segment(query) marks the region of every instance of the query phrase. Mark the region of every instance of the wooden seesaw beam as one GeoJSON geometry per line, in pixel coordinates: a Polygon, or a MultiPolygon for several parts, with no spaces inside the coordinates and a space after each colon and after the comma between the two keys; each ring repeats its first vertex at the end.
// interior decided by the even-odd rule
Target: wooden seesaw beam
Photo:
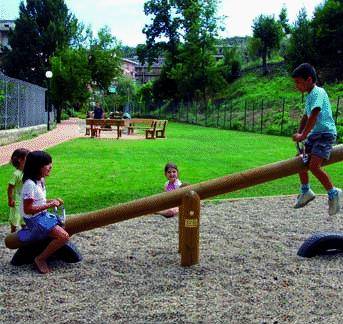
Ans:
{"type": "MultiPolygon", "coordinates": [[[[80,214],[67,218],[65,229],[70,235],[100,227],[156,212],[181,205],[182,200],[186,193],[193,191],[198,195],[201,200],[207,198],[231,192],[263,183],[295,174],[301,170],[306,168],[303,163],[301,157],[297,157],[266,165],[245,171],[232,174],[215,179],[202,182],[172,191],[158,194],[115,206],[91,212],[80,214]]],[[[333,150],[330,159],[323,164],[327,165],[339,162],[343,160],[343,145],[336,145],[333,150]]],[[[11,249],[16,249],[23,246],[15,233],[7,235],[5,239],[5,245],[11,249]]]]}

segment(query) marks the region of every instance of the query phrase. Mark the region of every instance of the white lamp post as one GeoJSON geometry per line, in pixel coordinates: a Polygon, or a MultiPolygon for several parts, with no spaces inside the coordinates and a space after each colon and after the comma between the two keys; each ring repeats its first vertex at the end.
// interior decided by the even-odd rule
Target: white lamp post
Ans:
{"type": "Polygon", "coordinates": [[[47,129],[49,132],[50,128],[50,95],[51,83],[51,79],[53,75],[52,71],[46,71],[45,76],[48,80],[48,84],[47,99],[47,114],[48,112],[47,119],[47,129]]]}

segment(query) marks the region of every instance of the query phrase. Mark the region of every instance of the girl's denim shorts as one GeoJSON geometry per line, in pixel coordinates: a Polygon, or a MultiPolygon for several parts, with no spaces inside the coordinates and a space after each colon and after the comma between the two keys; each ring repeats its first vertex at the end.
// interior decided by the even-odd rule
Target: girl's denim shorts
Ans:
{"type": "Polygon", "coordinates": [[[24,219],[26,224],[26,228],[18,231],[18,236],[20,241],[25,242],[35,241],[39,240],[43,240],[49,237],[49,234],[53,228],[57,225],[62,225],[60,219],[55,215],[46,211],[38,214],[38,215],[31,217],[25,217],[24,219]]]}

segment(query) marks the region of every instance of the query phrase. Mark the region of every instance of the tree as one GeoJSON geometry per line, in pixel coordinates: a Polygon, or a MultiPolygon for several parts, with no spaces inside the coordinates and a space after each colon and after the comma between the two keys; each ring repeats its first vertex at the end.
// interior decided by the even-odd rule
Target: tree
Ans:
{"type": "Polygon", "coordinates": [[[68,9],[63,0],[27,0],[26,5],[21,1],[19,8],[19,17],[15,23],[15,29],[9,35],[9,43],[11,50],[7,49],[5,53],[3,66],[6,74],[24,80],[43,86],[46,84],[45,76],[45,72],[50,69],[50,65],[49,58],[53,56],[57,51],[68,45],[73,36],[76,31],[77,21],[75,17],[67,11],[68,9]]]}
{"type": "Polygon", "coordinates": [[[234,47],[230,48],[225,48],[224,51],[224,57],[222,62],[221,63],[222,74],[224,78],[228,83],[232,82],[240,76],[241,72],[241,64],[239,56],[238,48],[237,47],[234,47]]]}
{"type": "Polygon", "coordinates": [[[178,57],[180,62],[173,71],[173,76],[177,81],[179,93],[186,99],[191,100],[200,94],[205,106],[207,103],[207,99],[223,87],[226,83],[220,73],[220,69],[216,64],[214,56],[216,52],[216,38],[218,35],[218,22],[219,18],[216,16],[217,4],[217,0],[188,0],[186,1],[180,1],[179,6],[183,19],[184,43],[180,49],[180,53],[178,57]]]}
{"type": "Polygon", "coordinates": [[[261,47],[260,50],[263,68],[263,74],[268,74],[267,59],[268,55],[270,54],[273,49],[278,49],[279,47],[282,32],[280,23],[274,20],[274,16],[261,15],[254,19],[252,29],[253,27],[253,37],[259,39],[261,43],[261,47]]]}
{"type": "Polygon", "coordinates": [[[314,43],[317,53],[317,62],[318,66],[329,70],[326,76],[327,79],[342,79],[343,71],[343,23],[342,25],[343,17],[343,0],[326,0],[324,3],[316,8],[314,14],[311,24],[314,33],[313,38],[314,43]]]}
{"type": "Polygon", "coordinates": [[[98,38],[91,40],[89,52],[89,66],[91,71],[92,81],[96,84],[99,89],[106,92],[108,88],[113,81],[114,78],[122,74],[121,67],[120,46],[117,42],[116,38],[112,36],[108,27],[103,27],[98,33],[98,38]]]}
{"type": "Polygon", "coordinates": [[[181,18],[178,12],[178,0],[147,0],[144,5],[144,12],[147,16],[152,15],[153,17],[151,25],[145,25],[143,32],[146,36],[147,40],[145,45],[140,45],[137,50],[137,53],[142,64],[146,62],[150,65],[160,56],[166,52],[169,54],[169,58],[173,65],[175,65],[177,58],[178,48],[180,41],[180,36],[181,18]]]}
{"type": "Polygon", "coordinates": [[[291,28],[288,22],[288,17],[287,8],[285,7],[283,7],[279,15],[279,22],[282,27],[284,34],[286,35],[290,34],[291,30],[291,28]]]}
{"type": "Polygon", "coordinates": [[[68,47],[58,52],[57,55],[51,58],[51,63],[53,75],[51,87],[52,100],[57,112],[57,122],[61,122],[61,111],[69,106],[73,106],[77,104],[84,104],[88,99],[90,94],[87,87],[91,82],[91,72],[88,65],[88,51],[83,48],[74,48],[68,47]]]}
{"type": "Polygon", "coordinates": [[[295,22],[291,29],[291,35],[288,43],[286,48],[285,59],[288,65],[290,70],[292,70],[300,64],[306,62],[311,64],[316,65],[316,52],[314,46],[314,34],[313,29],[310,22],[307,17],[306,9],[302,8],[299,13],[295,22]]]}
{"type": "Polygon", "coordinates": [[[163,55],[164,58],[164,62],[159,79],[155,81],[152,87],[157,100],[174,97],[174,100],[177,100],[177,83],[171,76],[171,72],[178,62],[178,53],[180,42],[182,23],[181,17],[179,13],[178,4],[176,0],[147,0],[144,5],[144,11],[146,16],[153,16],[151,25],[145,25],[143,32],[146,36],[146,43],[142,44],[137,47],[137,54],[142,65],[146,62],[150,65],[163,55]]]}

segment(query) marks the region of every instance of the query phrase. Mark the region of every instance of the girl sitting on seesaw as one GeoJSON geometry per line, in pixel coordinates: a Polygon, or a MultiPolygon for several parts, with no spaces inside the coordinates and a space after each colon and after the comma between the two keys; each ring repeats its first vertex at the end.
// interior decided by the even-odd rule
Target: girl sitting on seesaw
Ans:
{"type": "Polygon", "coordinates": [[[50,214],[47,209],[63,205],[63,200],[59,198],[50,200],[46,199],[45,177],[49,176],[52,168],[52,159],[50,155],[43,151],[34,151],[27,155],[23,173],[23,186],[21,194],[21,200],[20,211],[26,224],[27,228],[31,233],[31,237],[36,240],[42,240],[50,237],[52,240],[42,252],[34,260],[36,266],[39,272],[44,274],[50,272],[47,262],[48,258],[65,244],[69,239],[69,235],[62,227],[60,220],[54,214],[50,214]]]}

